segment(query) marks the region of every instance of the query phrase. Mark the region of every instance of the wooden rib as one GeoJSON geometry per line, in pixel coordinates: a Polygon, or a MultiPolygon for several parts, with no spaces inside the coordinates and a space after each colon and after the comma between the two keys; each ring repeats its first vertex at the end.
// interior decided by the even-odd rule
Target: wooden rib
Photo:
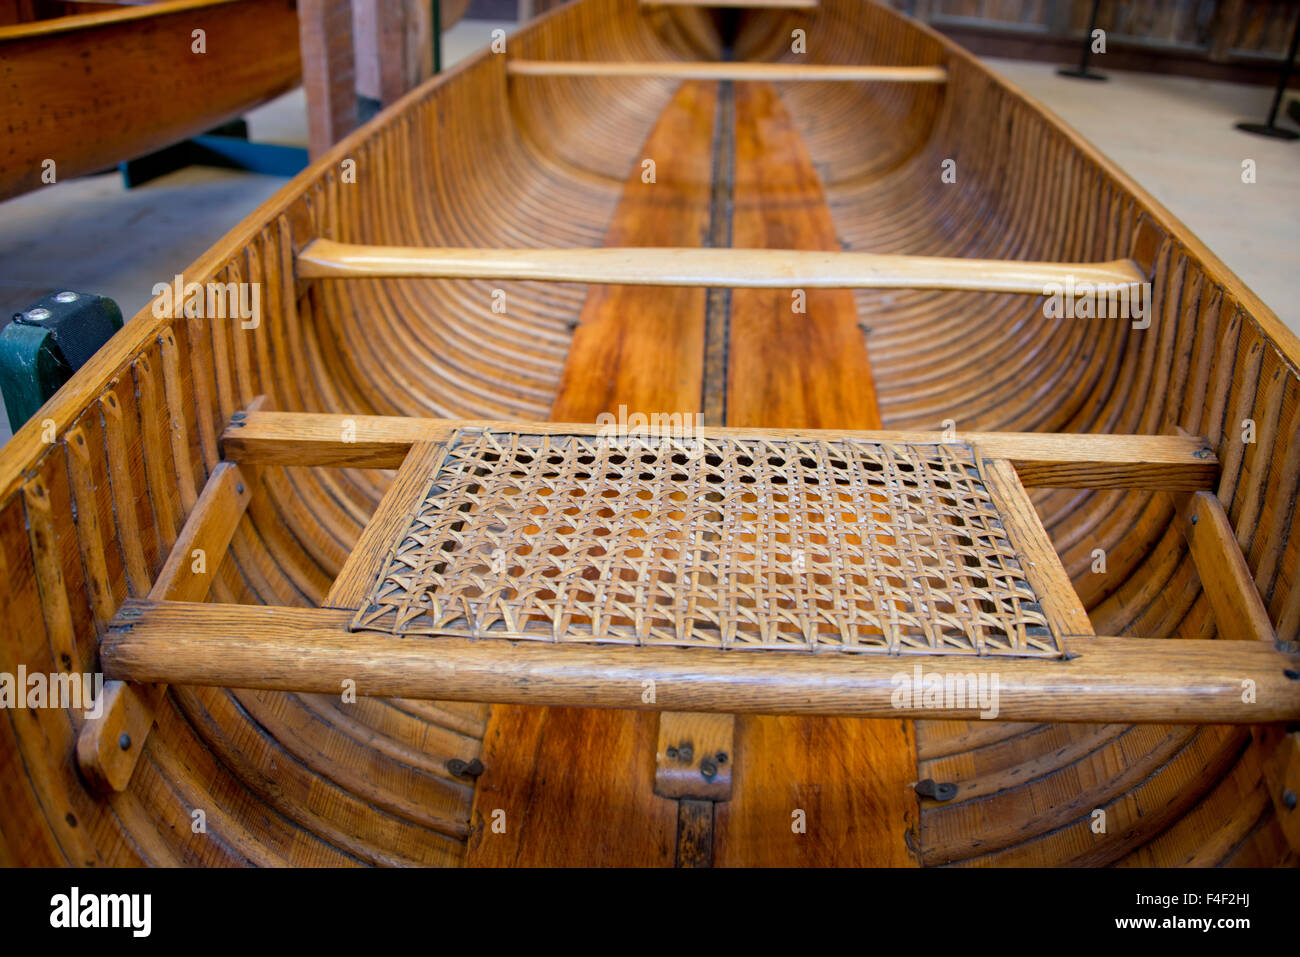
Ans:
{"type": "MultiPolygon", "coordinates": [[[[629,709],[904,718],[930,716],[921,705],[896,707],[897,674],[926,664],[919,659],[871,655],[822,655],[594,646],[443,638],[419,641],[349,630],[352,611],[127,600],[101,646],[106,675],[112,679],[304,692],[335,693],[345,678],[356,680],[358,692],[367,695],[629,709]],[[655,681],[657,702],[643,701],[642,681],[655,681]]],[[[999,720],[1254,723],[1293,721],[1300,718],[1300,683],[1284,674],[1300,662],[1261,643],[1229,643],[1191,639],[1163,641],[1101,637],[1070,642],[1072,661],[965,657],[953,665],[964,674],[999,676],[999,720]],[[1242,703],[1242,680],[1255,681],[1258,702],[1242,703]]],[[[979,704],[944,712],[952,718],[978,718],[979,704]]]]}
{"type": "Polygon", "coordinates": [[[1231,639],[1274,641],[1276,637],[1266,609],[1228,518],[1218,498],[1210,491],[1199,491],[1183,498],[1179,505],[1180,523],[1221,634],[1231,639]]]}
{"type": "Polygon", "coordinates": [[[316,238],[297,255],[296,271],[299,278],[447,278],[596,283],[661,286],[723,286],[768,289],[922,289],[1003,292],[1042,296],[1050,285],[1091,283],[1095,286],[1135,287],[1145,279],[1130,259],[1099,263],[1028,262],[780,249],[617,248],[571,249],[430,248],[347,244],[316,238]]]}
{"type": "Polygon", "coordinates": [[[871,81],[917,83],[946,83],[948,72],[941,66],[925,67],[772,63],[651,61],[645,62],[619,61],[538,61],[515,59],[507,62],[507,74],[518,76],[565,76],[684,79],[783,82],[871,81]]]}
{"type": "MultiPolygon", "coordinates": [[[[1211,487],[1218,475],[1218,463],[1211,448],[1199,437],[1130,435],[963,432],[956,437],[975,446],[984,457],[1011,460],[1024,484],[1033,487],[1096,488],[1158,488],[1168,490],[1196,490],[1211,487]]],[[[590,423],[443,420],[377,416],[258,412],[230,425],[221,436],[223,455],[234,461],[261,464],[378,468],[398,468],[413,443],[445,441],[456,428],[485,428],[546,433],[595,434],[598,427],[590,423]]],[[[945,441],[945,433],[914,430],[708,428],[699,429],[700,436],[749,438],[805,436],[830,441],[845,439],[888,442],[924,443],[945,441]]]]}
{"type": "MultiPolygon", "coordinates": [[[[214,470],[149,593],[149,601],[199,602],[206,596],[217,569],[252,495],[237,464],[223,463],[214,470]],[[205,572],[198,573],[193,570],[196,550],[202,550],[205,572]]],[[[166,684],[134,685],[112,679],[105,684],[102,713],[82,725],[77,744],[77,759],[83,775],[105,790],[122,791],[127,787],[143,752],[144,743],[151,730],[159,704],[166,690],[166,684]]]]}

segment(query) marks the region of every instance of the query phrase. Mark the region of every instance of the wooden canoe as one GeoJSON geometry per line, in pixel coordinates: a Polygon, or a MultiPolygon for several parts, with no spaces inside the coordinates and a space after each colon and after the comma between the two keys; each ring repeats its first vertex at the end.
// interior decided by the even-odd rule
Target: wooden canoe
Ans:
{"type": "MultiPolygon", "coordinates": [[[[415,90],[322,157],[184,272],[184,282],[257,283],[262,312],[249,320],[179,316],[162,299],[139,314],[0,451],[1,673],[104,672],[111,683],[103,716],[39,706],[0,713],[0,863],[98,865],[1271,865],[1297,862],[1296,783],[1300,616],[1300,342],[1169,212],[1073,132],[952,43],[879,3],[831,0],[723,11],[625,0],[580,0],[544,15],[509,40],[415,90]],[[1041,629],[1009,657],[861,654],[711,647],[601,643],[629,622],[541,641],[363,630],[411,506],[467,438],[581,449],[597,423],[632,413],[702,413],[711,456],[757,470],[750,449],[784,450],[790,470],[844,448],[966,450],[990,491],[998,524],[1065,647],[1044,651],[1041,629]],[[1151,287],[1148,320],[1052,316],[1036,289],[1079,269],[1151,287]],[[925,667],[1002,676],[1000,720],[890,698],[891,673],[925,667]]],[[[736,607],[760,645],[773,623],[743,598],[736,607]]],[[[878,542],[890,550],[911,533],[900,518],[878,542]]],[[[784,555],[773,572],[793,576],[803,559],[784,555]]],[[[626,490],[633,509],[663,489],[626,490]]]]}
{"type": "Polygon", "coordinates": [[[0,151],[0,200],[55,182],[92,173],[206,132],[295,87],[301,75],[297,18],[294,0],[156,0],[138,3],[69,3],[67,15],[45,18],[19,18],[35,5],[17,1],[0,7],[0,59],[0,114],[6,143],[0,151]],[[203,31],[200,51],[195,31],[203,31]]]}

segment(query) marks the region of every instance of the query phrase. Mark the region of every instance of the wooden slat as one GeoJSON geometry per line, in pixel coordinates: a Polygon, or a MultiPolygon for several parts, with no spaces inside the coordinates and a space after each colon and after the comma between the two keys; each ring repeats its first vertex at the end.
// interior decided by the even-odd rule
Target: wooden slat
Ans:
{"type": "Polygon", "coordinates": [[[893,66],[808,64],[743,62],[615,61],[545,61],[517,59],[507,62],[507,73],[514,76],[611,77],[785,82],[813,81],[935,83],[947,83],[947,71],[941,66],[893,66]]]}
{"type": "MultiPolygon", "coordinates": [[[[1217,477],[1219,464],[1214,452],[1202,438],[1177,436],[988,432],[960,432],[955,437],[976,447],[983,457],[1010,460],[1025,485],[1032,487],[1096,488],[1140,488],[1187,491],[1211,488],[1217,477]]],[[[375,468],[398,468],[413,443],[445,441],[456,428],[486,428],[545,433],[595,434],[598,426],[588,423],[428,419],[408,417],[258,412],[228,426],[222,437],[222,452],[230,460],[261,464],[375,468]]],[[[944,433],[912,430],[710,428],[699,429],[702,437],[785,438],[804,436],[830,441],[853,439],[866,441],[922,443],[944,441],[944,433]]]]}
{"type": "Polygon", "coordinates": [[[409,520],[406,510],[412,502],[417,500],[420,490],[426,487],[444,452],[443,447],[435,444],[417,444],[402,464],[397,476],[364,529],[335,580],[325,601],[325,606],[351,608],[359,606],[372,586],[392,548],[398,532],[409,520]]]}
{"type": "MultiPolygon", "coordinates": [[[[886,718],[933,717],[919,702],[895,706],[896,676],[919,668],[999,679],[999,721],[1264,723],[1300,720],[1300,683],[1285,674],[1300,668],[1300,656],[1281,653],[1266,643],[1100,637],[1069,642],[1072,660],[961,656],[942,658],[872,655],[778,653],[590,645],[441,637],[416,641],[375,633],[349,631],[351,610],[127,600],[101,645],[106,677],[115,679],[333,694],[347,677],[366,695],[547,705],[761,714],[843,715],[886,718]],[[1255,681],[1256,701],[1243,703],[1242,681],[1255,681]],[[656,682],[656,703],[643,701],[643,681],[656,682]]],[[[978,718],[979,705],[944,709],[944,719],[978,718]]]]}
{"type": "Polygon", "coordinates": [[[1220,633],[1224,638],[1273,641],[1275,637],[1274,629],[1230,522],[1216,495],[1210,491],[1200,491],[1184,497],[1179,503],[1179,520],[1220,633]]]}
{"type": "MultiPolygon", "coordinates": [[[[149,602],[200,602],[207,594],[218,567],[251,498],[251,491],[239,467],[232,463],[220,463],[209,478],[149,594],[149,602]],[[204,552],[204,573],[194,572],[196,549],[204,552]]],[[[135,685],[112,679],[105,684],[102,713],[83,724],[77,743],[77,759],[83,774],[101,789],[122,791],[130,782],[167,684],[135,685]]]]}
{"type": "Polygon", "coordinates": [[[991,460],[983,462],[988,491],[1002,518],[1005,530],[1016,551],[1021,555],[1025,577],[1040,597],[1040,602],[1049,621],[1065,635],[1090,636],[1095,634],[1087,614],[1014,468],[1004,460],[991,460]]]}
{"type": "Polygon", "coordinates": [[[1072,263],[989,260],[789,249],[722,249],[607,247],[588,249],[529,249],[383,246],[348,244],[320,238],[311,241],[295,258],[298,278],[451,278],[669,286],[687,286],[771,289],[935,289],[1044,295],[1046,286],[1089,283],[1095,286],[1135,287],[1145,279],[1133,262],[1125,259],[1099,263],[1072,263]]]}

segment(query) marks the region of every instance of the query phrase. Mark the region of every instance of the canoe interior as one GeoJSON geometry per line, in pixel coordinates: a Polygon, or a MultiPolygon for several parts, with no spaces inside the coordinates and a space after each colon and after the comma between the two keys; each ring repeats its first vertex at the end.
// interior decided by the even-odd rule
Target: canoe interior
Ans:
{"type": "MultiPolygon", "coordinates": [[[[141,313],[0,452],[3,624],[0,671],[94,670],[99,627],[126,598],[143,596],[220,454],[216,438],[237,411],[264,394],[274,410],[526,420],[551,417],[588,291],[583,285],[437,280],[295,280],[292,255],[314,237],[384,245],[570,247],[602,246],[625,184],[679,83],[655,79],[505,78],[504,58],[486,53],[412,93],[308,169],[185,272],[185,279],[262,282],[265,317],[256,328],[141,313]],[[493,312],[493,289],[505,289],[509,311],[493,312]]],[[[791,30],[806,30],[808,62],[947,66],[947,85],[773,83],[813,164],[840,248],[873,252],[1080,262],[1131,257],[1155,275],[1153,324],[1145,331],[1111,319],[1044,320],[1040,299],[989,292],[854,291],[881,423],[895,428],[1161,434],[1183,430],[1208,437],[1223,465],[1218,491],[1280,640],[1300,637],[1300,543],[1294,506],[1300,486],[1300,349],[1274,316],[1172,217],[1072,133],[940,36],[875,3],[823,0],[816,12],[714,16],[693,10],[643,12],[635,0],[583,0],[552,12],[510,39],[510,56],[533,59],[719,60],[729,31],[736,60],[788,60],[791,30]],[[956,183],[940,178],[945,160],[955,160],[956,183]]],[[[474,864],[485,820],[473,781],[448,772],[446,761],[502,752],[502,742],[485,741],[489,706],[173,686],[127,791],[101,798],[79,778],[74,754],[80,711],[7,710],[0,714],[0,864],[474,864]],[[193,834],[191,812],[205,810],[207,834],[193,834]]],[[[1295,864],[1264,780],[1261,736],[1245,727],[930,721],[861,723],[863,747],[906,747],[900,780],[956,781],[953,801],[907,798],[889,863],[921,865],[1295,864]],[[1093,828],[1097,808],[1110,816],[1104,834],[1093,828]]],[[[1033,500],[1099,635],[1214,638],[1217,630],[1166,493],[1039,490],[1033,500]]],[[[348,469],[264,468],[214,583],[212,601],[318,606],[385,488],[390,473],[348,469]]],[[[641,724],[593,749],[580,712],[562,712],[581,762],[615,774],[620,753],[654,754],[641,724]]],[[[783,861],[731,849],[730,863],[850,863],[871,828],[855,826],[851,799],[825,839],[837,852],[783,861]]],[[[812,725],[804,742],[757,739],[780,725],[752,728],[749,745],[783,749],[829,747],[812,725]]],[[[627,832],[637,862],[672,864],[674,851],[627,832]]],[[[517,734],[529,735],[541,709],[522,709],[517,734]]],[[[823,766],[806,785],[815,789],[838,773],[823,766]]]]}

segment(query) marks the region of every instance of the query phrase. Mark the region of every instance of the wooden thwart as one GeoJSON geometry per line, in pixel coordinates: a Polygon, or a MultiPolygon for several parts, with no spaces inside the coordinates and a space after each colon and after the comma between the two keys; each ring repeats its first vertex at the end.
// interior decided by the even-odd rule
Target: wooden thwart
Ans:
{"type": "Polygon", "coordinates": [[[667,248],[517,249],[407,247],[346,244],[316,238],[296,256],[296,273],[301,278],[449,278],[683,286],[783,289],[790,288],[936,289],[1043,295],[1049,286],[1088,285],[1133,291],[1146,279],[1132,260],[1091,263],[1029,262],[804,250],[667,248]]]}
{"type": "MultiPolygon", "coordinates": [[[[1192,491],[1211,488],[1218,475],[1218,459],[1203,438],[1186,436],[984,432],[961,432],[956,437],[977,447],[984,457],[1010,460],[1025,486],[1080,488],[1151,488],[1192,491]]],[[[400,468],[413,443],[444,441],[458,428],[516,429],[536,433],[595,435],[600,427],[589,423],[533,422],[529,423],[380,416],[272,412],[253,412],[227,428],[222,437],[223,455],[235,461],[260,464],[379,468],[400,468]]],[[[837,430],[709,428],[698,430],[701,437],[726,435],[747,438],[806,436],[830,440],[849,438],[870,441],[925,443],[945,441],[944,433],[915,430],[837,430]]]]}
{"type": "Polygon", "coordinates": [[[863,82],[947,83],[947,70],[940,66],[845,65],[739,62],[609,61],[551,61],[517,59],[507,62],[507,74],[518,76],[602,77],[791,82],[863,82]]]}
{"type": "Polygon", "coordinates": [[[352,610],[127,601],[100,648],[106,675],[112,679],[335,694],[348,678],[362,695],[546,705],[705,712],[931,718],[922,690],[899,701],[900,676],[949,672],[952,694],[961,686],[966,706],[943,709],[944,719],[976,719],[982,708],[970,695],[972,683],[997,681],[997,719],[1012,721],[1092,722],[1259,723],[1300,719],[1300,682],[1286,676],[1300,661],[1260,642],[1087,638],[1068,643],[1073,660],[896,657],[598,646],[442,638],[420,639],[349,631],[352,610]],[[643,701],[643,682],[655,681],[656,702],[643,701]],[[1254,681],[1255,701],[1243,703],[1243,681],[1254,681]]]}

